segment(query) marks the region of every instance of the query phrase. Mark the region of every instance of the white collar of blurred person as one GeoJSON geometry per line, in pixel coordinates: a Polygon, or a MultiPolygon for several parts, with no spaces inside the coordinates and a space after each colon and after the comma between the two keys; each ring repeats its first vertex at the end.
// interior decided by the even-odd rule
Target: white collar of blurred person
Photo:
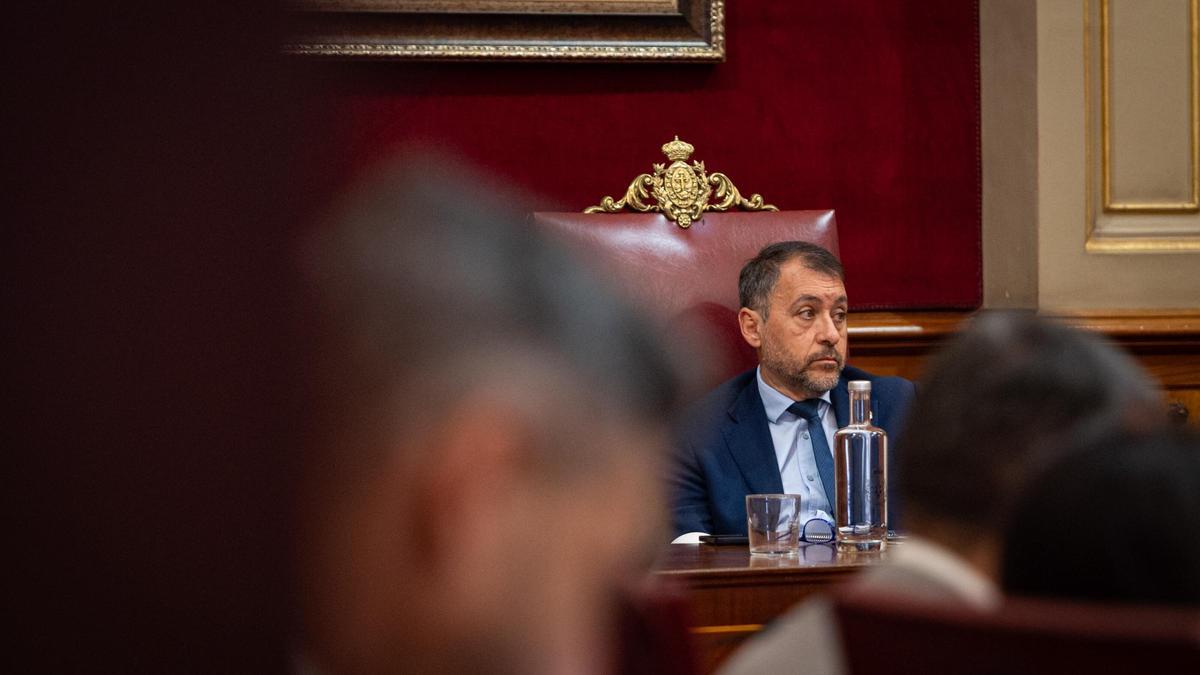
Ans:
{"type": "Polygon", "coordinates": [[[1003,599],[998,585],[982,573],[972,564],[954,551],[931,540],[915,536],[909,536],[889,550],[889,565],[933,579],[957,599],[976,609],[989,610],[997,608],[1003,599]]]}

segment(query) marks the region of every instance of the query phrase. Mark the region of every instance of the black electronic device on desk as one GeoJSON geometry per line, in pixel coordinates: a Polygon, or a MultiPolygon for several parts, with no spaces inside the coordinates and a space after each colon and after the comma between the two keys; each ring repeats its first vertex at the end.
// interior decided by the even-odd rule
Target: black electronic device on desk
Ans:
{"type": "Polygon", "coordinates": [[[749,540],[747,535],[703,535],[699,537],[701,543],[720,546],[733,545],[740,545],[745,546],[749,544],[749,540]]]}

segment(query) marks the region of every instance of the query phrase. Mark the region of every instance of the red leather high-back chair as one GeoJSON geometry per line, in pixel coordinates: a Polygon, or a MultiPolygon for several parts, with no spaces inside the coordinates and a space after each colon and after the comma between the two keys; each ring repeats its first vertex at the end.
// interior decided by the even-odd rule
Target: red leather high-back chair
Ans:
{"type": "Polygon", "coordinates": [[[849,673],[933,673],[960,672],[981,674],[1142,673],[1200,672],[1200,610],[1161,608],[1102,606],[1061,601],[1011,600],[996,613],[982,613],[902,599],[846,593],[835,601],[835,611],[849,673]]]}
{"type": "Polygon", "coordinates": [[[671,164],[655,164],[655,173],[638,175],[622,199],[616,202],[609,197],[585,212],[545,212],[533,214],[534,224],[565,241],[612,278],[674,332],[700,338],[708,345],[710,363],[704,375],[711,385],[757,364],[753,350],[741,339],[736,320],[739,304],[737,285],[740,268],[768,244],[792,239],[816,243],[838,255],[836,223],[833,210],[779,211],[756,194],[745,199],[725,174],[708,174],[701,162],[685,163],[693,148],[677,139],[662,147],[671,164]],[[749,211],[728,211],[736,206],[749,211]]]}

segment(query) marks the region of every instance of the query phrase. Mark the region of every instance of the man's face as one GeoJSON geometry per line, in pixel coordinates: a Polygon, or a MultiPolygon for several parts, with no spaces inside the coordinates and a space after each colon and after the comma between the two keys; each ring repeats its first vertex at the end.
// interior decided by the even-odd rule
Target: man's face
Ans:
{"type": "Polygon", "coordinates": [[[837,277],[807,269],[799,259],[793,259],[781,265],[779,278],[768,299],[769,312],[765,318],[753,310],[743,310],[742,327],[744,336],[751,345],[757,348],[764,379],[771,385],[798,400],[819,396],[836,386],[847,356],[847,300],[844,284],[837,277]]]}
{"type": "MultiPolygon", "coordinates": [[[[663,538],[662,516],[666,511],[660,480],[661,468],[650,459],[665,455],[665,434],[652,436],[628,431],[592,429],[586,443],[620,443],[621,450],[607,452],[614,455],[590,468],[586,475],[563,475],[552,480],[535,476],[517,488],[507,502],[516,505],[502,529],[506,534],[488,554],[477,556],[472,576],[492,581],[475,595],[480,602],[476,616],[482,619],[467,635],[492,634],[490,671],[501,672],[497,664],[504,659],[515,665],[511,672],[601,672],[614,620],[615,603],[620,594],[642,578],[663,538]],[[607,504],[599,513],[595,504],[607,504]]],[[[455,586],[463,585],[454,574],[455,586]]]]}

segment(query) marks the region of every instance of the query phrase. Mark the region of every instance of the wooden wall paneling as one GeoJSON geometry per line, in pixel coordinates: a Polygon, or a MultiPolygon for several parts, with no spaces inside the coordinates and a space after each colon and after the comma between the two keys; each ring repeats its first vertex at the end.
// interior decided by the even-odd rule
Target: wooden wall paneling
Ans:
{"type": "Polygon", "coordinates": [[[948,337],[954,333],[970,312],[855,312],[851,314],[848,327],[849,343],[849,362],[874,374],[900,376],[912,380],[920,379],[927,357],[948,337]]]}
{"type": "MultiPolygon", "coordinates": [[[[1200,309],[1152,312],[1111,310],[1100,312],[1081,312],[1046,315],[1076,327],[1103,335],[1133,356],[1161,386],[1168,404],[1175,404],[1188,411],[1187,422],[1200,427],[1200,309]]],[[[851,314],[849,332],[850,362],[856,366],[881,375],[897,375],[915,380],[921,377],[927,358],[972,314],[968,312],[863,312],[851,314]]]]}

